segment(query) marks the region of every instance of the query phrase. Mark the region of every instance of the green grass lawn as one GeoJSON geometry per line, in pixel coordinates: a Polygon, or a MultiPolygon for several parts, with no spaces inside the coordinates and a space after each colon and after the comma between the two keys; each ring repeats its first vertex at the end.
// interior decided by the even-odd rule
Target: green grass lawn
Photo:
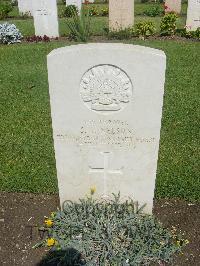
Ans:
{"type": "MultiPolygon", "coordinates": [[[[63,41],[47,43],[10,45],[11,46],[0,46],[0,81],[1,103],[0,107],[1,117],[0,123],[1,127],[0,178],[0,189],[4,191],[33,192],[57,192],[56,174],[51,124],[47,77],[46,56],[52,49],[71,44],[63,41]]],[[[200,80],[200,46],[198,42],[183,42],[151,40],[147,41],[134,41],[134,43],[153,47],[164,50],[167,56],[167,68],[162,126],[156,190],[156,197],[178,197],[190,200],[196,200],[200,198],[199,187],[200,187],[199,170],[197,159],[199,143],[199,111],[198,113],[200,94],[199,88],[200,80]]]]}

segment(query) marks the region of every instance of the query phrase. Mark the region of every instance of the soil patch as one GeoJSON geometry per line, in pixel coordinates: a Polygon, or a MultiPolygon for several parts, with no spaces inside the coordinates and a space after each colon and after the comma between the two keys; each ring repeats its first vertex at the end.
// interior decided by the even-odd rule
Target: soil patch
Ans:
{"type": "MultiPolygon", "coordinates": [[[[0,265],[11,266],[19,265],[20,266],[32,266],[37,264],[46,253],[47,249],[43,248],[36,249],[32,249],[32,246],[38,242],[44,237],[37,229],[43,224],[44,216],[49,216],[50,212],[55,211],[59,206],[59,202],[58,195],[31,194],[25,193],[12,193],[0,192],[0,265]]],[[[185,233],[185,238],[189,240],[190,244],[183,250],[183,254],[176,257],[172,265],[177,266],[199,266],[200,264],[200,203],[189,203],[183,200],[171,199],[169,200],[163,199],[161,200],[155,200],[154,209],[154,213],[159,220],[163,223],[165,227],[170,228],[173,226],[185,233]]]]}
{"type": "MultiPolygon", "coordinates": [[[[139,37],[134,37],[126,39],[107,38],[105,35],[94,35],[90,37],[90,42],[93,43],[115,43],[127,41],[127,42],[141,40],[139,37]]],[[[200,39],[188,38],[183,37],[175,35],[176,36],[165,36],[153,35],[155,36],[150,36],[144,40],[143,40],[145,43],[145,40],[157,40],[164,41],[168,40],[178,42],[200,42],[200,39]]],[[[67,36],[63,36],[55,38],[50,39],[45,41],[38,41],[34,40],[37,37],[33,36],[27,36],[22,39],[22,43],[27,43],[32,44],[30,43],[47,42],[51,42],[66,41],[67,43],[71,42],[72,44],[76,44],[76,42],[72,40],[67,36]],[[31,41],[30,42],[31,37],[33,40],[31,41]]]]}

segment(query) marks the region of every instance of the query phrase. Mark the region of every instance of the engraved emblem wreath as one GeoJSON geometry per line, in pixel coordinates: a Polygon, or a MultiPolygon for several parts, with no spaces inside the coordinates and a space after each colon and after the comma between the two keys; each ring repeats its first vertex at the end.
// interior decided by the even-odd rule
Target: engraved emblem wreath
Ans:
{"type": "Polygon", "coordinates": [[[83,76],[81,80],[80,87],[80,94],[83,101],[87,107],[91,110],[98,112],[107,114],[124,109],[131,99],[132,95],[132,84],[130,79],[126,73],[122,70],[116,66],[110,65],[99,65],[95,66],[87,71],[83,76]]]}

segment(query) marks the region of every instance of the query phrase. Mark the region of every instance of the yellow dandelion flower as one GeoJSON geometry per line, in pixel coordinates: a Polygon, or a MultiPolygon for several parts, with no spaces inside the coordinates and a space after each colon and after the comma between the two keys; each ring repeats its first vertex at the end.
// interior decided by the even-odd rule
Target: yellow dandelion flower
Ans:
{"type": "Polygon", "coordinates": [[[46,218],[45,223],[47,227],[51,227],[53,225],[53,221],[51,219],[47,219],[46,218]]]}
{"type": "Polygon", "coordinates": [[[96,187],[94,186],[90,188],[90,192],[92,196],[96,191],[96,187]]]}
{"type": "Polygon", "coordinates": [[[53,238],[48,238],[47,241],[47,246],[50,247],[56,244],[56,240],[53,238]]]}

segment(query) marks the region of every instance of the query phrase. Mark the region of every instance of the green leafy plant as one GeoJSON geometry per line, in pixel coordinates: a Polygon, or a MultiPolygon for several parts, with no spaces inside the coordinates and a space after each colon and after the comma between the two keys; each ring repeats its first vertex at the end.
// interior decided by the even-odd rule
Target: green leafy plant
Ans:
{"type": "Polygon", "coordinates": [[[164,12],[164,10],[158,5],[156,6],[150,7],[144,11],[144,15],[152,17],[154,17],[162,15],[164,12]]]}
{"type": "Polygon", "coordinates": [[[175,35],[177,27],[177,20],[178,16],[174,13],[168,13],[162,18],[160,27],[161,31],[161,35],[166,35],[170,36],[175,35]]]}
{"type": "Polygon", "coordinates": [[[195,32],[195,37],[200,40],[200,28],[199,26],[195,32]]]}
{"type": "Polygon", "coordinates": [[[98,9],[94,6],[91,7],[87,9],[89,9],[89,15],[92,16],[99,16],[100,15],[98,9]]]}
{"type": "Polygon", "coordinates": [[[86,263],[84,259],[82,259],[82,255],[76,249],[70,248],[69,249],[63,250],[55,250],[48,253],[47,256],[42,259],[37,265],[38,266],[77,266],[86,265],[86,263]]]}
{"type": "Polygon", "coordinates": [[[109,39],[123,40],[132,38],[134,35],[134,33],[133,28],[128,28],[116,30],[109,30],[109,28],[105,27],[104,30],[105,34],[108,38],[109,39]]]}
{"type": "MultiPolygon", "coordinates": [[[[92,196],[77,202],[66,201],[63,205],[63,211],[59,211],[52,213],[50,217],[45,220],[45,227],[42,229],[48,231],[48,238],[34,247],[45,246],[51,247],[55,251],[65,251],[58,259],[65,265],[70,265],[66,262],[69,258],[70,254],[66,255],[69,249],[73,249],[77,255],[84,265],[98,266],[105,265],[109,266],[114,265],[149,265],[153,262],[167,262],[171,261],[173,255],[177,252],[181,251],[181,248],[188,242],[183,240],[181,235],[177,234],[175,230],[171,232],[166,229],[152,216],[143,214],[142,211],[145,206],[139,207],[137,203],[130,199],[122,203],[119,195],[114,195],[113,200],[100,201],[94,200],[92,196]]],[[[92,195],[94,191],[91,190],[92,195]]]]}
{"type": "Polygon", "coordinates": [[[0,3],[0,20],[2,20],[6,18],[7,18],[9,12],[12,11],[13,8],[11,3],[9,2],[3,1],[1,2],[0,3]]]}
{"type": "Polygon", "coordinates": [[[187,30],[189,29],[186,28],[182,29],[178,29],[177,31],[177,35],[178,34],[182,37],[184,37],[190,39],[190,38],[197,39],[199,40],[200,38],[200,26],[199,29],[198,27],[196,31],[187,30]]]}
{"type": "Polygon", "coordinates": [[[68,18],[67,23],[70,33],[69,35],[70,39],[77,41],[83,42],[87,42],[88,41],[91,34],[91,19],[89,14],[89,10],[88,10],[85,12],[81,12],[81,14],[79,15],[75,12],[72,11],[73,15],[70,21],[68,18]]]}
{"type": "Polygon", "coordinates": [[[156,27],[155,29],[155,24],[153,22],[149,21],[143,21],[145,22],[140,22],[135,25],[135,28],[137,36],[139,36],[142,40],[143,38],[143,40],[149,36],[153,35],[155,33],[156,27]]]}
{"type": "Polygon", "coordinates": [[[109,10],[106,6],[105,8],[102,8],[101,11],[101,16],[108,16],[109,12],[109,10]]]}
{"type": "Polygon", "coordinates": [[[77,6],[73,5],[69,5],[65,7],[63,11],[63,15],[64,17],[68,17],[69,18],[75,16],[73,15],[78,15],[78,10],[77,6]]]}

